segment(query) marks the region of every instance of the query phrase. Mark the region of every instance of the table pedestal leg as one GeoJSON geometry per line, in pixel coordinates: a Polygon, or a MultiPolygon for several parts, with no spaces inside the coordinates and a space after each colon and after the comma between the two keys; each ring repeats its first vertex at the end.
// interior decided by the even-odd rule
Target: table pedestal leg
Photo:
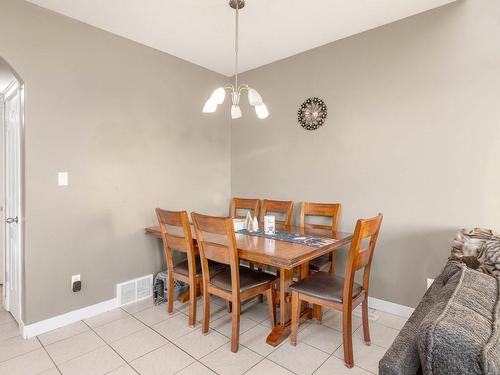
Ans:
{"type": "MultiPolygon", "coordinates": [[[[178,302],[183,303],[189,301],[189,288],[192,286],[187,286],[189,287],[185,291],[178,295],[177,300],[178,302]]],[[[196,295],[197,297],[201,296],[201,288],[196,288],[196,295]]]]}
{"type": "MultiPolygon", "coordinates": [[[[285,269],[281,268],[280,271],[280,288],[279,292],[280,308],[280,321],[267,337],[266,342],[273,346],[277,346],[290,335],[290,295],[289,288],[292,281],[293,274],[293,270],[285,269]]],[[[299,324],[311,318],[311,314],[310,309],[306,308],[302,312],[300,316],[299,324]]]]}
{"type": "Polygon", "coordinates": [[[187,302],[189,299],[189,290],[186,291],[178,295],[177,300],[178,301],[182,303],[187,302]]]}

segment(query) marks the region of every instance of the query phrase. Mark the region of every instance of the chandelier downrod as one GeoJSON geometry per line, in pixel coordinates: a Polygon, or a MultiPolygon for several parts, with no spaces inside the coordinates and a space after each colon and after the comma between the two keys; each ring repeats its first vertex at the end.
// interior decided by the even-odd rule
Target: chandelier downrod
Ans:
{"type": "Polygon", "coordinates": [[[238,88],[238,65],[239,43],[239,7],[240,5],[238,0],[235,1],[236,4],[235,25],[235,86],[234,86],[237,91],[238,88]]]}

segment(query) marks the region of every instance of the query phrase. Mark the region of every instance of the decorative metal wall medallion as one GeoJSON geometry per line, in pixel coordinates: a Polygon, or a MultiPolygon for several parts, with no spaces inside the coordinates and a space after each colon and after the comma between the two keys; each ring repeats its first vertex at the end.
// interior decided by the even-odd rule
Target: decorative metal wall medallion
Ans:
{"type": "Polygon", "coordinates": [[[298,121],[300,125],[304,128],[308,130],[315,130],[324,124],[327,116],[327,107],[323,101],[316,97],[311,98],[303,102],[298,111],[298,121]]]}

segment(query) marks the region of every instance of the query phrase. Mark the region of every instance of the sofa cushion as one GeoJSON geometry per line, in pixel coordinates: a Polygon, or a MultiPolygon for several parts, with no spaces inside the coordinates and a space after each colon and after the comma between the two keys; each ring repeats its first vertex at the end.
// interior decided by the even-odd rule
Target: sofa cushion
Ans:
{"type": "MultiPolygon", "coordinates": [[[[498,296],[498,288],[496,278],[470,269],[462,265],[462,271],[452,277],[459,278],[455,289],[450,298],[440,300],[423,320],[417,335],[418,349],[423,372],[430,375],[455,374],[484,374],[483,349],[492,336],[492,329],[496,321],[496,311],[498,296]]],[[[492,346],[493,351],[497,350],[492,346]]]]}

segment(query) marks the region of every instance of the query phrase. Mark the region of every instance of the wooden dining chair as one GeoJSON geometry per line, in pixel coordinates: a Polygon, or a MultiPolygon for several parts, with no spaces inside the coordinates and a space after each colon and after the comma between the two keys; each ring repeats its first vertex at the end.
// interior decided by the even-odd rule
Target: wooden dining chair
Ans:
{"type": "Polygon", "coordinates": [[[196,321],[196,297],[198,285],[201,287],[202,279],[201,263],[196,255],[188,215],[186,211],[169,211],[156,208],[156,212],[160,227],[161,234],[163,241],[168,273],[168,312],[173,313],[174,289],[174,280],[179,280],[189,284],[189,309],[188,322],[190,326],[194,326],[196,321]],[[173,251],[177,251],[187,254],[187,259],[174,265],[173,260],[173,251]]]}
{"type": "Polygon", "coordinates": [[[288,226],[291,225],[292,218],[293,206],[294,205],[293,201],[281,201],[264,199],[261,210],[261,223],[265,222],[264,221],[264,216],[268,215],[271,213],[275,213],[280,214],[284,216],[283,220],[276,219],[275,223],[288,226]]]}
{"type": "MultiPolygon", "coordinates": [[[[301,202],[300,219],[300,227],[305,230],[310,229],[320,229],[332,231],[337,231],[338,223],[341,207],[340,203],[327,204],[329,203],[321,203],[301,202]],[[310,217],[319,218],[329,220],[330,224],[312,223],[306,220],[310,217]]],[[[336,251],[334,251],[325,256],[317,258],[309,262],[309,271],[317,271],[322,270],[329,262],[329,272],[335,273],[336,251]]]]}
{"type": "Polygon", "coordinates": [[[230,214],[231,218],[244,218],[246,217],[238,214],[240,210],[249,211],[252,216],[258,218],[259,213],[260,201],[259,199],[253,199],[233,197],[231,201],[231,210],[230,214]]]}
{"type": "Polygon", "coordinates": [[[359,219],[357,223],[348,255],[345,270],[345,278],[326,272],[317,272],[291,286],[292,296],[291,344],[296,345],[301,302],[303,301],[317,305],[329,307],[342,312],[344,360],[346,366],[351,369],[354,365],[352,342],[352,311],[357,305],[362,304],[362,315],[364,342],[370,346],[370,339],[368,319],[368,296],[370,272],[373,255],[382,220],[382,213],[371,219],[359,219]],[[362,285],[354,282],[355,272],[363,268],[363,280],[362,285]],[[369,237],[369,245],[364,247],[363,243],[369,237]]]}
{"type": "MultiPolygon", "coordinates": [[[[261,211],[261,220],[260,218],[261,225],[263,225],[265,216],[271,214],[279,214],[283,216],[283,220],[275,219],[275,225],[289,226],[291,225],[294,202],[292,201],[284,201],[272,200],[264,199],[262,204],[261,211]]],[[[272,267],[266,267],[262,265],[254,265],[258,270],[262,270],[266,269],[274,274],[279,275],[279,270],[272,267]]]]}
{"type": "Polygon", "coordinates": [[[232,218],[215,217],[192,213],[192,217],[196,231],[200,254],[203,276],[203,290],[204,312],[202,330],[204,334],[208,333],[210,313],[210,299],[212,294],[232,303],[232,319],[231,352],[237,352],[239,345],[239,335],[241,302],[261,294],[265,294],[267,298],[270,318],[272,327],[275,327],[275,310],[273,289],[276,281],[276,277],[267,273],[254,271],[239,265],[238,251],[232,218]],[[209,274],[208,261],[218,262],[230,266],[224,270],[214,275],[209,274]]]}
{"type": "MultiPolygon", "coordinates": [[[[252,217],[259,217],[260,199],[254,199],[233,197],[231,201],[231,208],[230,212],[231,218],[245,218],[247,216],[239,215],[239,211],[244,210],[249,211],[252,217]]],[[[243,260],[242,265],[247,266],[252,269],[256,269],[256,265],[251,262],[244,262],[243,260]]],[[[231,311],[231,303],[228,303],[228,311],[231,311]]],[[[259,301],[262,302],[263,300],[262,296],[259,296],[259,301]]]]}

